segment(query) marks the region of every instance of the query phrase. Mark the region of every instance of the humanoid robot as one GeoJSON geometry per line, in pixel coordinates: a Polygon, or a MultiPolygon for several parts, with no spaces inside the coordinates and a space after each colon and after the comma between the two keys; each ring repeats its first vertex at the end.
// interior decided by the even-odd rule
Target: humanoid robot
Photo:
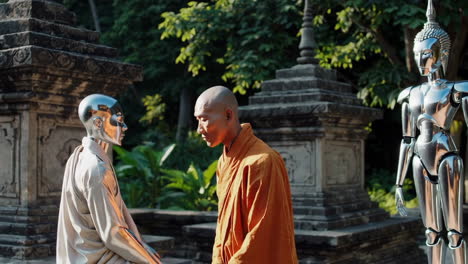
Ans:
{"type": "Polygon", "coordinates": [[[127,129],[120,104],[112,97],[99,94],[93,94],[83,99],[78,107],[79,117],[87,131],[87,137],[83,138],[81,146],[77,147],[67,162],[63,182],[57,234],[57,252],[56,259],[57,263],[71,264],[78,263],[137,263],[160,264],[159,255],[143,241],[131,216],[121,197],[120,190],[111,161],[106,153],[110,144],[121,145],[125,133],[127,129]]]}
{"type": "Polygon", "coordinates": [[[402,187],[409,164],[412,160],[413,175],[423,223],[426,229],[425,233],[428,252],[429,263],[442,263],[444,258],[446,245],[442,236],[447,231],[448,246],[453,252],[454,263],[465,263],[465,242],[463,238],[463,226],[462,211],[464,187],[463,162],[450,135],[450,127],[457,111],[461,105],[466,120],[468,120],[468,82],[451,82],[443,79],[447,68],[451,42],[448,35],[435,20],[435,11],[431,0],[429,0],[426,14],[428,19],[423,28],[415,37],[413,50],[416,62],[421,75],[428,77],[428,82],[415,86],[407,88],[400,93],[398,100],[402,105],[402,119],[403,139],[401,143],[396,183],[396,205],[400,215],[407,215],[404,203],[402,187]]]}

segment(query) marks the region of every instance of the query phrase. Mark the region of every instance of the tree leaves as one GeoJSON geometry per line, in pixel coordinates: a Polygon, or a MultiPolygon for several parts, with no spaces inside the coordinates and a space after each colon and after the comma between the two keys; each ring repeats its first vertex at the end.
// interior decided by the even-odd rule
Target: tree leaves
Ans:
{"type": "Polygon", "coordinates": [[[288,66],[285,62],[295,63],[290,51],[294,51],[298,41],[295,37],[299,27],[300,20],[298,4],[286,0],[266,1],[260,1],[240,0],[236,1],[216,0],[217,1],[201,2],[193,1],[188,3],[187,7],[180,9],[178,13],[168,12],[162,14],[164,21],[159,24],[159,29],[163,29],[162,39],[177,38],[186,43],[180,50],[176,63],[184,63],[188,65],[188,70],[195,77],[207,70],[206,64],[214,63],[224,68],[221,79],[226,82],[232,82],[234,86],[234,91],[243,94],[250,88],[259,88],[262,81],[272,76],[274,71],[278,68],[288,66]]]}

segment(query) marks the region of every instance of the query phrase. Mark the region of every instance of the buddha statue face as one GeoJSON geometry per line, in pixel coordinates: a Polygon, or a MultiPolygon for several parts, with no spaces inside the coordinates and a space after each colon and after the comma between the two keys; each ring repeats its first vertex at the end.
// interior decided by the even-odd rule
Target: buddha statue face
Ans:
{"type": "Polygon", "coordinates": [[[429,38],[421,41],[415,41],[413,50],[414,54],[414,58],[419,71],[422,76],[428,76],[434,73],[440,69],[442,65],[442,61],[446,58],[441,57],[447,55],[442,54],[439,40],[436,38],[429,38]]]}
{"type": "Polygon", "coordinates": [[[419,71],[422,76],[429,76],[429,79],[439,78],[443,77],[446,73],[451,43],[448,33],[440,27],[440,26],[436,21],[436,13],[431,0],[429,0],[426,13],[427,21],[424,25],[423,29],[416,34],[414,41],[414,48],[413,46],[414,57],[419,71]]]}
{"type": "Polygon", "coordinates": [[[88,96],[81,101],[78,111],[80,119],[85,127],[89,137],[109,143],[121,146],[124,136],[124,132],[128,129],[124,121],[123,111],[118,101],[111,97],[99,94],[94,94],[88,96]]]}

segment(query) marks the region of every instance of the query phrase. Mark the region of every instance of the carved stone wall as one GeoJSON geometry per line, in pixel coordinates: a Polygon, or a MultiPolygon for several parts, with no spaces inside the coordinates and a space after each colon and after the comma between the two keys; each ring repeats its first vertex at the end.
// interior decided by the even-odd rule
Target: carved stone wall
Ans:
{"type": "Polygon", "coordinates": [[[36,120],[40,125],[38,129],[39,131],[38,135],[39,139],[37,142],[38,160],[37,162],[38,166],[37,190],[39,199],[53,197],[57,199],[61,193],[63,173],[68,158],[75,148],[80,145],[82,137],[86,135],[82,125],[75,119],[71,119],[60,120],[49,116],[39,115],[36,120]]]}
{"type": "Polygon", "coordinates": [[[362,183],[363,175],[362,161],[363,155],[362,143],[359,141],[337,141],[325,140],[323,145],[324,151],[323,150],[324,178],[326,179],[325,184],[328,186],[357,185],[362,183]]]}
{"type": "Polygon", "coordinates": [[[81,99],[92,93],[99,93],[114,96],[125,90],[131,84],[142,79],[142,70],[139,66],[120,62],[116,57],[118,52],[113,48],[98,44],[100,33],[75,27],[76,15],[65,8],[59,1],[29,0],[14,0],[0,5],[0,256],[22,259],[36,258],[55,254],[55,242],[58,208],[65,164],[69,156],[76,146],[80,145],[85,132],[78,118],[77,107],[81,99]]]}
{"type": "Polygon", "coordinates": [[[299,195],[305,195],[312,190],[316,189],[316,160],[313,154],[316,150],[315,141],[286,141],[280,142],[274,141],[276,142],[269,142],[269,145],[279,152],[283,158],[288,172],[292,192],[299,195]]]}

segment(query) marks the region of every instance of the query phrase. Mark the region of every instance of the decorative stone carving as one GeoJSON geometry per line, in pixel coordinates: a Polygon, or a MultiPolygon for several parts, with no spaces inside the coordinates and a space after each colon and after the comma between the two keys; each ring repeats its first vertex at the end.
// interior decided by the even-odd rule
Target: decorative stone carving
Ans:
{"type": "Polygon", "coordinates": [[[18,198],[18,172],[19,168],[18,151],[17,131],[19,122],[19,116],[0,116],[0,187],[0,197],[14,198],[18,198]]]}
{"type": "Polygon", "coordinates": [[[127,89],[129,84],[142,79],[142,67],[122,62],[116,58],[117,53],[115,49],[98,43],[100,33],[75,27],[76,16],[57,1],[31,0],[11,0],[0,4],[0,214],[2,218],[0,228],[0,256],[27,259],[54,255],[58,206],[65,164],[71,152],[80,142],[85,133],[77,114],[77,107],[80,100],[89,94],[97,92],[114,96],[127,89]],[[10,228],[2,228],[15,225],[21,233],[12,233],[10,228]],[[21,223],[17,224],[16,219],[20,219],[21,223]]]}
{"type": "Polygon", "coordinates": [[[71,140],[67,140],[61,148],[56,157],[59,162],[62,166],[63,167],[65,167],[67,161],[70,156],[73,152],[76,147],[80,145],[81,145],[81,141],[77,139],[69,139],[71,140]]]}
{"type": "Polygon", "coordinates": [[[335,185],[352,184],[359,184],[360,182],[362,169],[361,166],[361,142],[327,141],[325,141],[325,150],[323,159],[325,162],[324,164],[326,184],[331,186],[335,185]]]}
{"type": "Polygon", "coordinates": [[[48,117],[42,116],[38,116],[38,123],[43,124],[39,130],[39,136],[40,140],[38,144],[38,166],[40,169],[38,177],[38,196],[42,197],[59,196],[61,192],[63,171],[64,166],[69,156],[75,147],[81,144],[81,138],[86,135],[84,129],[79,123],[75,122],[72,123],[68,120],[51,119],[48,117]]]}
{"type": "Polygon", "coordinates": [[[13,54],[14,62],[17,64],[21,64],[27,61],[31,56],[31,52],[27,49],[18,49],[14,51],[14,56],[13,54]]]}
{"type": "Polygon", "coordinates": [[[315,178],[316,162],[313,156],[315,149],[315,142],[293,141],[285,141],[283,142],[269,142],[269,145],[279,152],[285,161],[286,166],[292,191],[295,193],[305,193],[316,184],[315,178]]]}

